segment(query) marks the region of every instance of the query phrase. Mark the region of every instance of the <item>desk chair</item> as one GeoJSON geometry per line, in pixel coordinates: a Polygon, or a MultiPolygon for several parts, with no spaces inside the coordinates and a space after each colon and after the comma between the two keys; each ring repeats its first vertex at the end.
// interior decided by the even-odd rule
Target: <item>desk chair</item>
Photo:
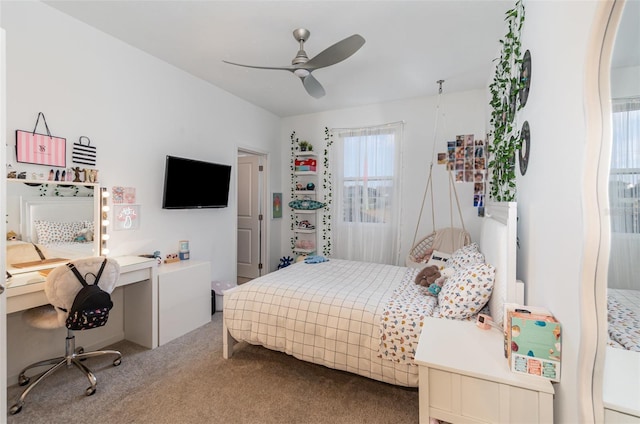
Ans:
{"type": "MultiPolygon", "coordinates": [[[[69,266],[65,264],[54,268],[48,275],[45,282],[45,294],[50,304],[26,310],[23,314],[23,319],[31,326],[42,329],[55,329],[65,327],[69,311],[72,306],[77,294],[83,286],[69,266]]],[[[114,366],[120,365],[122,356],[119,351],[111,350],[104,350],[87,352],[81,347],[75,348],[75,337],[73,331],[67,328],[67,333],[65,347],[65,356],[54,358],[33,363],[22,370],[17,380],[20,386],[29,385],[22,393],[19,398],[9,411],[12,415],[21,412],[26,397],[31,390],[42,381],[64,365],[70,368],[73,364],[86,375],[91,385],[85,392],[87,396],[93,395],[96,390],[97,380],[93,373],[81,362],[87,358],[109,354],[115,355],[114,366]],[[49,365],[53,365],[41,374],[30,384],[31,377],[24,375],[29,369],[49,365]]],[[[102,257],[92,257],[70,261],[88,284],[93,284],[99,275],[98,286],[107,293],[111,293],[115,287],[120,271],[120,265],[113,259],[107,259],[100,274],[100,270],[106,258],[102,257]]]]}

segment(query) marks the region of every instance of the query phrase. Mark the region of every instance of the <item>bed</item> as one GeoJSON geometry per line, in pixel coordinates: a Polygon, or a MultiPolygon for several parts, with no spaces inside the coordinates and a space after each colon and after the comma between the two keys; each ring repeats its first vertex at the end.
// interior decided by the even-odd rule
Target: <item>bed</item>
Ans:
{"type": "Polygon", "coordinates": [[[608,327],[609,339],[608,344],[613,347],[640,352],[640,306],[640,291],[627,289],[617,289],[607,288],[607,295],[608,327]]]}
{"type": "Polygon", "coordinates": [[[10,273],[25,272],[40,268],[51,263],[37,264],[30,264],[40,260],[40,256],[34,246],[38,247],[47,260],[59,259],[63,260],[94,255],[98,241],[94,239],[96,202],[94,197],[63,197],[44,196],[40,197],[20,197],[20,231],[22,235],[22,240],[11,240],[7,242],[7,269],[10,273]]]}
{"type": "Polygon", "coordinates": [[[472,319],[484,307],[497,323],[501,323],[504,302],[523,302],[517,295],[522,292],[515,280],[516,236],[516,203],[487,203],[479,243],[465,247],[465,252],[455,252],[450,260],[459,265],[455,278],[478,278],[476,287],[464,302],[448,302],[456,286],[445,284],[437,297],[426,295],[425,288],[414,283],[418,268],[349,261],[330,258],[327,262],[309,264],[299,262],[224,292],[223,323],[223,356],[230,359],[237,343],[242,341],[286,353],[299,359],[396,385],[410,387],[418,387],[418,368],[412,361],[419,340],[421,324],[425,316],[451,316],[457,319],[472,319]],[[478,257],[474,250],[484,256],[484,262],[464,263],[465,258],[478,257]],[[485,306],[473,303],[484,296],[485,306]],[[488,280],[492,288],[487,295],[488,280]],[[494,271],[493,276],[488,275],[491,267],[494,271]]]}

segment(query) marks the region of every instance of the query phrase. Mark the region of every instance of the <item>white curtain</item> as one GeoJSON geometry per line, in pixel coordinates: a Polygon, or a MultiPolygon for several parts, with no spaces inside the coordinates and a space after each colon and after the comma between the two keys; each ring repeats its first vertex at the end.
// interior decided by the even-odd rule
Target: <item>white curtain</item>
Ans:
{"type": "Polygon", "coordinates": [[[609,190],[611,226],[611,246],[608,283],[610,288],[640,289],[640,260],[640,194],[640,98],[614,100],[612,107],[613,136],[609,190]]]}
{"type": "Polygon", "coordinates": [[[344,259],[390,264],[399,264],[399,220],[401,200],[400,180],[401,148],[403,132],[403,122],[374,127],[347,129],[331,129],[335,144],[331,151],[330,167],[333,178],[333,202],[332,227],[333,257],[344,259]]]}

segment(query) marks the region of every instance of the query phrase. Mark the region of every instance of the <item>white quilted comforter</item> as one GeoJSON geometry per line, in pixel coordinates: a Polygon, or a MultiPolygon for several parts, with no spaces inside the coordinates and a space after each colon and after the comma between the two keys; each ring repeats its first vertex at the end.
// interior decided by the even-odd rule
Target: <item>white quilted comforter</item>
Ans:
{"type": "Polygon", "coordinates": [[[418,387],[418,367],[410,363],[399,363],[380,357],[381,318],[389,299],[408,271],[406,267],[331,259],[327,262],[314,264],[296,263],[225,292],[224,297],[224,321],[230,335],[237,341],[244,341],[286,353],[302,360],[349,372],[396,385],[412,387],[418,387]]]}

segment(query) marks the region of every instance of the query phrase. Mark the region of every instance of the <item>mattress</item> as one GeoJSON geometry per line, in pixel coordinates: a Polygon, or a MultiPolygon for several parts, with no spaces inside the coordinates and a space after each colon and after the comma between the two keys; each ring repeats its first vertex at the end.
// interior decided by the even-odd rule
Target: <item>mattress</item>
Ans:
{"type": "Polygon", "coordinates": [[[640,352],[640,291],[636,290],[620,289],[613,289],[609,288],[607,292],[608,306],[607,304],[608,316],[608,320],[609,346],[640,352]]]}
{"type": "MultiPolygon", "coordinates": [[[[236,341],[244,341],[286,353],[302,360],[353,373],[392,384],[409,387],[418,387],[418,368],[410,358],[387,358],[389,350],[394,348],[387,345],[387,356],[381,342],[384,329],[381,324],[385,315],[389,315],[390,299],[396,299],[403,286],[413,286],[416,270],[398,266],[332,259],[327,262],[312,264],[300,262],[246,283],[224,293],[224,321],[228,332],[236,341]]],[[[432,305],[429,313],[436,311],[432,305]]],[[[416,332],[419,336],[419,324],[416,332]]]]}

